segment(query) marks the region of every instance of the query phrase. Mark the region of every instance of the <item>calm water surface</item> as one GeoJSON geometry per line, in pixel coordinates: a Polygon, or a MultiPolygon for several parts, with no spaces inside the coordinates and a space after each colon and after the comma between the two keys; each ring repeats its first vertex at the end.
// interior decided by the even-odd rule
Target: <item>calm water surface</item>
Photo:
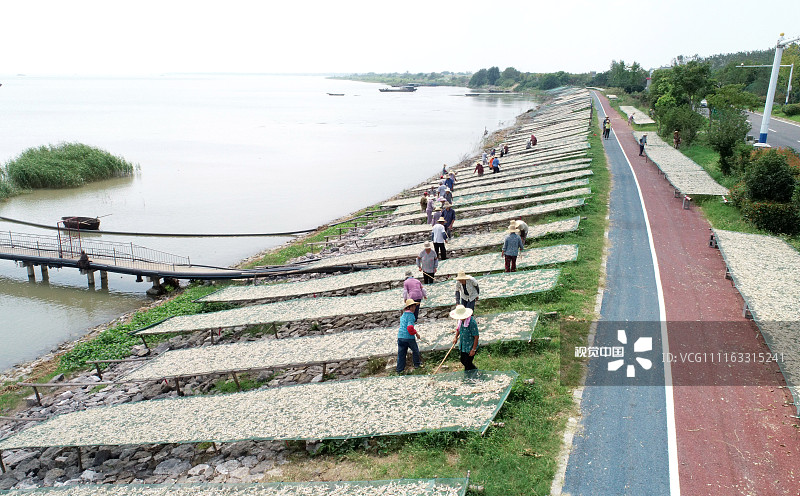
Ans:
{"type": "MultiPolygon", "coordinates": [[[[440,170],[443,163],[453,164],[477,149],[485,128],[490,131],[511,124],[516,116],[536,104],[515,96],[464,97],[465,89],[447,87],[421,88],[415,93],[384,94],[377,91],[380,85],[327,79],[316,76],[166,76],[129,79],[0,77],[0,161],[10,160],[29,147],[74,140],[100,147],[141,166],[134,177],[105,181],[74,190],[36,191],[0,204],[0,215],[53,225],[64,215],[106,215],[101,223],[104,230],[163,232],[279,232],[311,228],[391,196],[440,170]],[[346,94],[340,97],[327,96],[328,92],[346,94]]],[[[51,270],[49,283],[28,284],[25,270],[7,261],[0,261],[0,370],[16,362],[28,360],[60,343],[143,303],[147,283],[135,283],[133,277],[109,274],[109,290],[87,290],[84,278],[73,269],[51,270]]],[[[101,236],[102,240],[129,242],[191,258],[193,263],[227,266],[268,247],[283,243],[287,238],[192,239],[101,236]]],[[[0,230],[41,234],[51,232],[0,221],[0,230]]]]}

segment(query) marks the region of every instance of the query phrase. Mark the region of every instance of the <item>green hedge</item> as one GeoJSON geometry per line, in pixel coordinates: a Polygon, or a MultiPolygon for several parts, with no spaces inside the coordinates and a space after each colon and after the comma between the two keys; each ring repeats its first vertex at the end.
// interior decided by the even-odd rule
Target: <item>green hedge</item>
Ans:
{"type": "Polygon", "coordinates": [[[748,200],[743,203],[742,212],[743,216],[760,229],[775,233],[794,234],[800,232],[800,210],[795,204],[786,202],[773,202],[769,201],[753,202],[748,200]]]}
{"type": "Polygon", "coordinates": [[[787,104],[782,107],[782,111],[785,115],[790,116],[799,115],[800,113],[800,104],[787,104]]]}

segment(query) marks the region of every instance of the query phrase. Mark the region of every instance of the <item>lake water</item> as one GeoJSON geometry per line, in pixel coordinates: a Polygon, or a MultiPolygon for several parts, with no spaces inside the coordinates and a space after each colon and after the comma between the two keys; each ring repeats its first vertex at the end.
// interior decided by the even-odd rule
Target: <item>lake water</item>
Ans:
{"type": "MultiPolygon", "coordinates": [[[[0,77],[0,161],[7,162],[29,147],[75,141],[99,147],[141,166],[134,177],[100,182],[79,189],[43,191],[22,195],[0,204],[0,216],[53,225],[64,215],[102,216],[102,229],[134,232],[197,233],[280,232],[311,228],[389,197],[476,151],[484,133],[512,124],[515,117],[536,104],[520,96],[464,97],[464,88],[424,87],[413,93],[379,93],[381,85],[327,79],[320,76],[188,75],[141,78],[88,78],[0,77]]],[[[148,283],[136,283],[132,276],[109,274],[109,290],[87,289],[85,277],[73,269],[51,270],[49,283],[29,283],[24,269],[0,259],[0,370],[48,351],[61,342],[84,334],[87,328],[102,323],[144,303],[148,283]]],[[[183,256],[198,264],[228,266],[264,249],[284,242],[288,238],[138,238],[102,235],[103,240],[132,243],[183,256]]],[[[0,231],[53,234],[48,231],[0,221],[0,231]]]]}

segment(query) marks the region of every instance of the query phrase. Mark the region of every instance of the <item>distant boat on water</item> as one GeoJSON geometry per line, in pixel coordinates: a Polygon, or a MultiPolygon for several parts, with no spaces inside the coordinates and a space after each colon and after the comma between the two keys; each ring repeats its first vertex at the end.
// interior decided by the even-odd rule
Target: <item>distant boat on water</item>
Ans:
{"type": "Polygon", "coordinates": [[[414,92],[418,89],[417,88],[413,86],[405,85],[407,86],[398,87],[394,87],[380,88],[379,91],[382,92],[414,92]]]}
{"type": "Polygon", "coordinates": [[[344,96],[344,93],[326,93],[330,96],[344,96]]]}

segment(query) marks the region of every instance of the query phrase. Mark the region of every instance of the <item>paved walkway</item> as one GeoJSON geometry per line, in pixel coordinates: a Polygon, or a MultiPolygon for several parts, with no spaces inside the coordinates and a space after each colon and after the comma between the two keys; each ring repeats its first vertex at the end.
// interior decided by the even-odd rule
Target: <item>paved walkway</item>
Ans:
{"type": "MultiPolygon", "coordinates": [[[[725,266],[719,251],[708,247],[709,225],[698,209],[684,210],[654,166],[638,156],[638,146],[627,129],[627,122],[601,97],[604,109],[611,116],[613,129],[626,129],[619,137],[622,149],[630,160],[641,190],[652,232],[662,290],[672,364],[674,409],[680,489],[685,494],[724,495],[739,494],[788,495],[797,493],[800,481],[795,459],[800,449],[800,441],[790,397],[776,363],[711,363],[711,357],[726,353],[765,354],[769,351],[754,323],[741,317],[742,297],[724,277],[725,266]],[[685,358],[690,356],[696,359],[692,364],[685,358]]],[[[628,487],[614,494],[638,494],[628,487]]],[[[621,446],[618,453],[630,450],[632,446],[621,446]]],[[[659,429],[659,419],[653,419],[652,426],[659,429]]],[[[652,466],[652,472],[663,470],[663,466],[652,466]]],[[[650,494],[665,494],[656,487],[650,494]]],[[[678,494],[678,488],[673,484],[671,494],[678,494]]],[[[621,180],[615,173],[614,182],[621,180]]]]}
{"type": "MultiPolygon", "coordinates": [[[[638,378],[627,378],[624,368],[613,373],[607,369],[608,358],[591,360],[581,406],[582,421],[575,435],[562,493],[572,495],[669,495],[668,430],[666,412],[667,404],[663,386],[664,371],[660,360],[653,360],[653,368],[648,371],[637,369],[638,378]]],[[[601,308],[601,321],[597,328],[594,346],[614,346],[618,344],[617,331],[624,328],[631,344],[637,336],[652,337],[654,357],[661,353],[660,314],[657,285],[646,220],[635,179],[613,134],[612,138],[604,142],[613,179],[610,200],[609,254],[606,269],[607,273],[601,308]]]]}

